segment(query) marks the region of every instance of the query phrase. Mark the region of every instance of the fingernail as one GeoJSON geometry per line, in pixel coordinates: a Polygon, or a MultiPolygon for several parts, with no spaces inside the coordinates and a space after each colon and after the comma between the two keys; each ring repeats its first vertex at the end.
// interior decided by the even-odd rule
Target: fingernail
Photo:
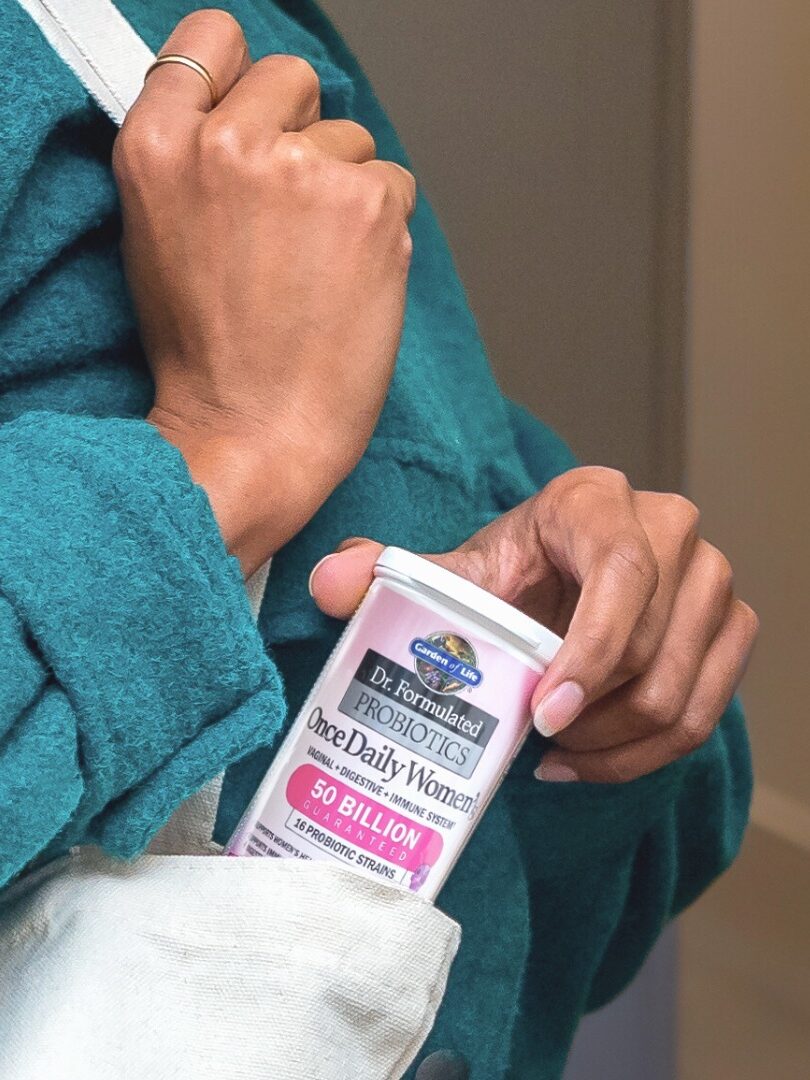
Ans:
{"type": "Polygon", "coordinates": [[[535,778],[542,781],[551,782],[568,782],[577,780],[578,776],[575,770],[569,766],[556,762],[543,762],[542,761],[534,773],[535,778]]]}
{"type": "Polygon", "coordinates": [[[309,576],[308,583],[308,590],[311,596],[313,595],[313,591],[312,586],[315,574],[327,561],[336,557],[339,552],[332,552],[320,559],[313,568],[309,576]]]}
{"type": "Polygon", "coordinates": [[[568,725],[580,711],[584,698],[584,689],[577,683],[571,680],[562,683],[541,700],[534,713],[534,724],[542,736],[551,737],[568,725]]]}
{"type": "Polygon", "coordinates": [[[340,553],[352,547],[371,542],[365,537],[357,536],[353,536],[345,539],[339,544],[335,554],[340,553]]]}

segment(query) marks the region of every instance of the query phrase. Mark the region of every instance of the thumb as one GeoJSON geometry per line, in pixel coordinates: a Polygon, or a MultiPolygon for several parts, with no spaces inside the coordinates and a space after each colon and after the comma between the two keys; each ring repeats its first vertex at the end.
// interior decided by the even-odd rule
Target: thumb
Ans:
{"type": "MultiPolygon", "coordinates": [[[[309,591],[319,608],[327,615],[341,619],[348,619],[353,615],[372,582],[374,566],[384,548],[383,544],[364,538],[353,538],[343,542],[336,551],[322,558],[312,570],[309,580],[309,591]]],[[[490,586],[479,561],[464,557],[463,548],[446,554],[421,556],[485,587],[490,586]]]]}
{"type": "Polygon", "coordinates": [[[354,538],[343,542],[336,551],[322,558],[312,570],[309,580],[309,591],[319,608],[327,615],[341,619],[349,619],[356,610],[372,582],[373,568],[383,548],[382,544],[363,538],[354,538]]]}

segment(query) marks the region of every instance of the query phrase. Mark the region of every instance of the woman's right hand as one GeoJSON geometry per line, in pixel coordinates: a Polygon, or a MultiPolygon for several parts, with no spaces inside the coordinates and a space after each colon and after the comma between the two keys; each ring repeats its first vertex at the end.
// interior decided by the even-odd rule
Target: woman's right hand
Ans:
{"type": "Polygon", "coordinates": [[[414,178],[396,163],[377,161],[372,136],[353,121],[320,121],[318,78],[308,62],[278,54],[251,64],[240,26],[223,11],[198,11],[181,21],[161,52],[189,55],[211,72],[221,100],[213,108],[206,80],[185,66],[170,63],[153,70],[122,128],[114,148],[114,168],[122,199],[124,263],[157,393],[149,419],[185,456],[194,479],[206,489],[228,546],[249,574],[299,530],[358,461],[370,439],[392,375],[402,327],[411,244],[407,223],[416,200],[414,178]]]}

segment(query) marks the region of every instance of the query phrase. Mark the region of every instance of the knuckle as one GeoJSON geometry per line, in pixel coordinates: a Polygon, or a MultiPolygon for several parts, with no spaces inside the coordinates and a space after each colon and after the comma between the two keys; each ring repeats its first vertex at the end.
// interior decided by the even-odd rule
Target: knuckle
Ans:
{"type": "Polygon", "coordinates": [[[586,466],[578,470],[586,475],[583,477],[591,482],[596,483],[612,491],[624,493],[630,490],[630,484],[626,474],[617,469],[605,466],[586,466]]]}
{"type": "Polygon", "coordinates": [[[713,545],[706,543],[703,549],[703,556],[712,584],[713,590],[719,598],[728,599],[733,595],[734,585],[734,572],[729,560],[713,545]]]}
{"type": "Polygon", "coordinates": [[[390,193],[388,184],[385,179],[376,172],[368,171],[349,193],[351,198],[353,211],[356,223],[369,229],[376,227],[384,215],[390,200],[390,193]]]}
{"type": "Polygon", "coordinates": [[[204,164],[218,169],[223,168],[231,170],[247,163],[250,152],[245,133],[238,123],[229,117],[212,113],[206,121],[201,125],[199,135],[200,150],[204,164]]]}
{"type": "Polygon", "coordinates": [[[235,17],[227,11],[217,8],[202,8],[187,15],[180,23],[183,27],[192,29],[197,33],[205,34],[215,38],[219,47],[227,49],[245,49],[245,39],[241,26],[235,17]]]}
{"type": "Polygon", "coordinates": [[[626,475],[616,469],[600,466],[582,466],[567,471],[551,481],[545,490],[551,490],[558,495],[563,495],[568,500],[586,500],[592,497],[595,489],[610,495],[625,495],[630,488],[626,475]]]}
{"type": "Polygon", "coordinates": [[[678,494],[674,494],[669,497],[676,515],[681,522],[682,526],[687,533],[694,534],[699,531],[701,519],[701,513],[697,505],[683,495],[678,494]]]}
{"type": "Polygon", "coordinates": [[[742,624],[745,638],[751,643],[755,641],[759,633],[760,627],[760,619],[756,612],[747,604],[738,600],[735,604],[738,615],[742,624]]]}
{"type": "Polygon", "coordinates": [[[284,132],[274,143],[270,155],[270,166],[273,174],[287,190],[309,189],[312,179],[319,167],[319,154],[306,136],[295,132],[284,132]]]}
{"type": "Polygon", "coordinates": [[[594,483],[592,475],[595,470],[590,467],[577,467],[566,471],[550,479],[538,494],[549,506],[557,506],[574,502],[590,497],[594,483]]]}
{"type": "Polygon", "coordinates": [[[116,179],[120,182],[137,182],[174,165],[177,158],[177,144],[163,119],[156,115],[140,115],[136,109],[127,118],[113,145],[112,164],[116,179]]]}
{"type": "Polygon", "coordinates": [[[491,588],[493,582],[497,582],[495,575],[500,567],[496,565],[497,559],[492,548],[477,537],[473,537],[460,547],[457,552],[458,560],[449,567],[457,573],[462,574],[474,583],[482,587],[491,588]]]}
{"type": "Polygon", "coordinates": [[[325,198],[331,198],[331,193],[336,189],[334,184],[318,184],[319,178],[326,178],[324,162],[317,150],[307,137],[297,132],[285,132],[277,138],[270,152],[267,165],[271,179],[281,190],[297,199],[321,201],[325,198]]]}
{"type": "Polygon", "coordinates": [[[616,537],[607,554],[607,561],[622,579],[638,585],[649,599],[658,588],[659,574],[658,566],[648,542],[640,536],[632,532],[616,537]]]}
{"type": "Polygon", "coordinates": [[[603,466],[594,470],[601,474],[602,482],[622,492],[630,490],[631,486],[628,478],[625,473],[620,470],[603,466]]]}
{"type": "Polygon", "coordinates": [[[568,490],[572,481],[572,474],[578,472],[578,469],[571,469],[551,478],[533,498],[539,503],[544,501],[553,502],[562,496],[563,492],[568,490]]]}
{"type": "Polygon", "coordinates": [[[656,512],[665,516],[670,527],[686,538],[697,535],[699,528],[701,516],[698,507],[686,497],[677,493],[672,493],[657,497],[661,500],[656,512]]]}
{"type": "Polygon", "coordinates": [[[396,162],[390,162],[389,164],[397,175],[401,178],[411,199],[415,199],[417,186],[415,177],[412,172],[396,162]]]}
{"type": "Polygon", "coordinates": [[[406,227],[399,238],[398,253],[403,263],[407,266],[411,260],[413,252],[413,239],[409,230],[406,227]]]}
{"type": "Polygon", "coordinates": [[[310,170],[315,157],[315,150],[308,138],[296,132],[284,132],[276,139],[271,152],[272,163],[275,168],[292,175],[293,180],[305,170],[310,170]]]}
{"type": "Polygon", "coordinates": [[[669,730],[679,721],[683,713],[683,696],[674,687],[662,683],[645,683],[634,689],[630,695],[629,704],[632,711],[643,719],[649,728],[655,731],[669,730]]]}
{"type": "Polygon", "coordinates": [[[320,94],[320,81],[315,69],[309,61],[299,55],[282,53],[264,58],[266,63],[273,65],[276,70],[284,73],[302,96],[308,99],[317,98],[320,94]]]}
{"type": "Polygon", "coordinates": [[[704,745],[713,730],[711,725],[700,719],[688,716],[674,729],[676,736],[675,741],[677,750],[682,756],[694,752],[704,745]]]}
{"type": "Polygon", "coordinates": [[[345,126],[346,130],[351,132],[358,143],[363,144],[363,155],[370,160],[374,160],[376,156],[376,142],[371,132],[361,124],[355,121],[349,119],[345,119],[339,122],[345,126]]]}
{"type": "Polygon", "coordinates": [[[552,514],[553,520],[559,525],[567,519],[580,520],[586,519],[592,513],[595,506],[599,504],[603,490],[589,475],[591,471],[574,470],[579,475],[563,476],[554,479],[544,490],[544,497],[552,514]]]}
{"type": "Polygon", "coordinates": [[[586,518],[597,508],[603,508],[609,503],[614,511],[618,505],[624,506],[630,489],[626,476],[617,470],[598,466],[586,466],[570,470],[553,479],[543,490],[544,499],[558,518],[562,514],[586,518]]]}
{"type": "Polygon", "coordinates": [[[621,674],[626,678],[636,677],[648,671],[658,651],[658,637],[650,634],[642,634],[635,637],[631,642],[621,662],[621,674]]]}

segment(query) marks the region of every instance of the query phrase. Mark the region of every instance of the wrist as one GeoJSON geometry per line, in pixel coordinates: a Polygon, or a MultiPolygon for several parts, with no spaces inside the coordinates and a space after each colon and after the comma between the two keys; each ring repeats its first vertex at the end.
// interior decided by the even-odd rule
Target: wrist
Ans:
{"type": "Polygon", "coordinates": [[[220,431],[204,430],[185,424],[181,418],[157,406],[147,415],[147,421],[154,425],[162,436],[182,453],[194,483],[204,488],[228,552],[239,560],[245,579],[257,570],[283,543],[280,534],[278,517],[268,498],[268,478],[251,439],[220,431]]]}

